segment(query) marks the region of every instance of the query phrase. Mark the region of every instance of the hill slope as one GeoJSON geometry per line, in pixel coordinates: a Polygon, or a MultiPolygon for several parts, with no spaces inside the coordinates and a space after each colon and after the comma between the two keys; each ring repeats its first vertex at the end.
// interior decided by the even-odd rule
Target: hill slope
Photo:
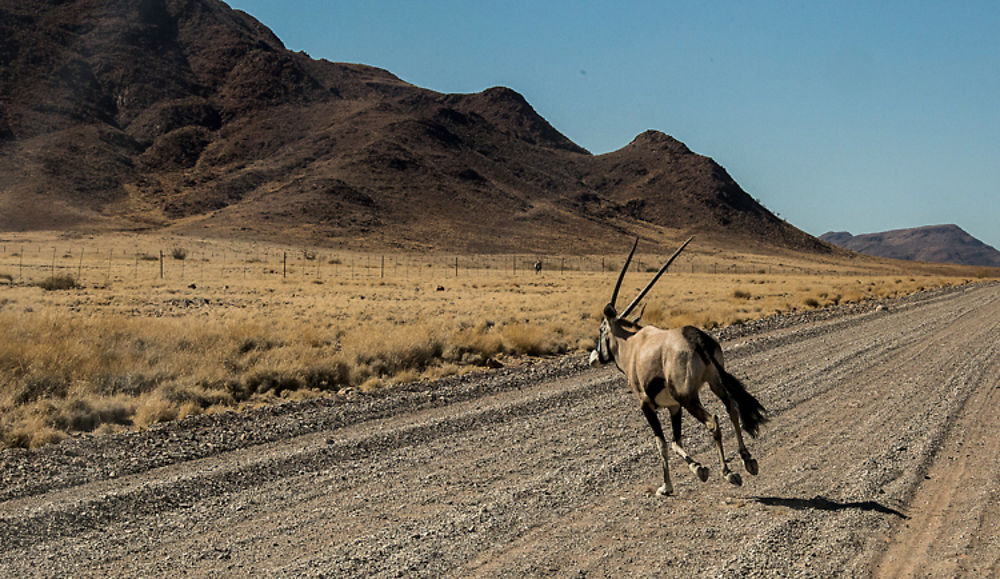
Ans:
{"type": "Polygon", "coordinates": [[[822,235],[820,239],[844,248],[879,257],[920,261],[949,263],[978,266],[1000,267],[1000,251],[976,239],[956,225],[936,225],[853,236],[847,232],[829,232],[822,235]]]}
{"type": "Polygon", "coordinates": [[[70,0],[66,2],[0,0],[0,230],[69,228],[169,228],[212,235],[287,236],[352,245],[490,251],[619,247],[622,233],[672,239],[691,229],[731,244],[755,243],[827,252],[830,248],[775,217],[746,194],[719,165],[660,132],[646,132],[620,151],[595,157],[568,139],[535,112],[519,93],[500,87],[468,95],[441,94],[410,85],[386,71],[364,65],[334,63],[289,51],[264,24],[215,0],[70,0]]]}

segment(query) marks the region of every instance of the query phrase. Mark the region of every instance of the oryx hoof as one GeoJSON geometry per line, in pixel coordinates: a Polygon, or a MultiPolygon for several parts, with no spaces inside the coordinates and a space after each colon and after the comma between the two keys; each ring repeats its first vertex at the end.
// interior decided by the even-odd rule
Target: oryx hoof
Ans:
{"type": "Polygon", "coordinates": [[[743,461],[744,466],[747,472],[752,475],[757,475],[759,471],[758,463],[756,459],[748,458],[743,461]]]}
{"type": "Polygon", "coordinates": [[[656,494],[660,496],[669,496],[673,494],[673,490],[671,486],[664,484],[657,489],[656,494]]]}
{"type": "Polygon", "coordinates": [[[708,480],[710,471],[708,467],[698,464],[692,465],[692,470],[702,482],[706,482],[708,480]]]}
{"type": "Polygon", "coordinates": [[[731,484],[738,486],[742,486],[742,480],[739,474],[734,472],[729,472],[725,474],[726,480],[731,484]]]}

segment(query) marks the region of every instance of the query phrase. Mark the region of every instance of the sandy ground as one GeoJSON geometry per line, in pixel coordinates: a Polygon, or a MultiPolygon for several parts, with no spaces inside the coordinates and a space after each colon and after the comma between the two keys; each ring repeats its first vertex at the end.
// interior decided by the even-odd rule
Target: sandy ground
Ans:
{"type": "MultiPolygon", "coordinates": [[[[391,393],[292,404],[246,413],[199,417],[135,433],[81,438],[41,450],[0,452],[0,576],[70,575],[483,576],[998,576],[1000,565],[1000,285],[982,285],[890,303],[889,309],[813,320],[723,340],[730,372],[742,378],[770,411],[772,420],[748,446],[760,463],[760,474],[736,488],[722,480],[707,434],[689,415],[684,422],[687,447],[713,472],[705,484],[672,460],[675,497],[657,497],[658,461],[648,427],[616,369],[587,370],[579,357],[433,384],[415,384],[391,393]]],[[[736,453],[729,422],[723,425],[729,457],[736,453]]],[[[721,414],[721,405],[706,391],[708,410],[721,414]]]]}

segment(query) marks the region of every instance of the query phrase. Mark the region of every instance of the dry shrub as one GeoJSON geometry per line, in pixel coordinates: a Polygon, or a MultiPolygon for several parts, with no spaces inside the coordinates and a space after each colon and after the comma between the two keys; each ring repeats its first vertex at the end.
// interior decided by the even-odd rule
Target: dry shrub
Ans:
{"type": "Polygon", "coordinates": [[[174,379],[159,386],[156,391],[159,397],[176,405],[191,404],[200,409],[204,409],[214,406],[222,406],[233,405],[235,401],[231,393],[224,384],[214,387],[210,387],[204,384],[186,384],[174,379]]]}
{"type": "Polygon", "coordinates": [[[371,377],[383,377],[392,375],[405,370],[422,370],[441,359],[445,349],[445,337],[443,329],[426,323],[418,323],[396,328],[390,331],[380,331],[358,332],[344,338],[343,347],[347,359],[354,362],[350,383],[355,384],[362,383],[371,377]]]}
{"type": "Polygon", "coordinates": [[[56,443],[66,438],[67,434],[47,424],[41,416],[30,416],[6,428],[0,427],[0,443],[7,447],[14,448],[37,448],[49,444],[56,443]]]}
{"type": "Polygon", "coordinates": [[[492,322],[484,322],[472,327],[460,328],[454,332],[443,354],[443,358],[450,361],[476,365],[484,363],[486,359],[493,357],[504,351],[504,342],[501,333],[497,330],[492,322]]]}
{"type": "Polygon", "coordinates": [[[129,400],[122,397],[106,398],[97,397],[85,398],[73,396],[68,398],[43,399],[30,404],[12,408],[6,408],[0,419],[0,443],[8,447],[32,448],[60,440],[70,432],[91,432],[106,424],[123,425],[131,425],[132,406],[129,400]]]}
{"type": "Polygon", "coordinates": [[[503,327],[500,331],[505,353],[517,355],[542,355],[563,353],[567,349],[565,339],[561,330],[553,327],[543,328],[537,325],[525,322],[514,322],[503,327]]]}
{"type": "Polygon", "coordinates": [[[37,283],[36,285],[47,291],[69,290],[78,288],[79,286],[76,279],[68,275],[56,275],[37,283]]]}
{"type": "Polygon", "coordinates": [[[169,401],[157,396],[150,396],[140,401],[135,413],[133,420],[134,424],[141,427],[146,427],[154,424],[173,420],[179,418],[179,410],[177,406],[169,401]]]}
{"type": "Polygon", "coordinates": [[[66,432],[91,432],[103,424],[131,424],[132,405],[125,399],[121,397],[105,398],[96,397],[87,399],[74,397],[63,400],[42,401],[44,411],[48,414],[50,423],[53,427],[66,432]]]}

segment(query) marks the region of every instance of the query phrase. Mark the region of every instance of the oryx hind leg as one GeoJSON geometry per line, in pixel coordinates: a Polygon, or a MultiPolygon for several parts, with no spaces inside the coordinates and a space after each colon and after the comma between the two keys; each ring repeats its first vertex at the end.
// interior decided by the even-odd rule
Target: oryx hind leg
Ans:
{"type": "Polygon", "coordinates": [[[696,396],[690,399],[682,402],[683,406],[698,420],[707,428],[713,437],[718,451],[722,470],[722,476],[730,483],[737,486],[742,485],[742,479],[739,474],[734,472],[729,468],[725,458],[725,454],[723,446],[721,430],[718,423],[717,417],[708,413],[696,396]]]}
{"type": "Polygon", "coordinates": [[[682,418],[681,407],[670,408],[673,439],[671,446],[675,453],[682,457],[690,470],[703,482],[707,481],[709,475],[709,471],[708,467],[702,465],[687,453],[682,445],[681,430],[682,418]]]}
{"type": "Polygon", "coordinates": [[[757,475],[759,471],[758,462],[752,456],[745,444],[742,434],[741,422],[738,409],[732,399],[724,389],[714,383],[710,383],[711,389],[720,399],[724,404],[733,426],[738,445],[739,453],[745,469],[750,475],[757,475]]]}
{"type": "Polygon", "coordinates": [[[641,405],[642,411],[654,433],[657,449],[662,462],[663,479],[663,483],[656,491],[657,495],[666,496],[671,495],[673,491],[669,470],[666,442],[663,433],[661,424],[656,414],[655,408],[650,404],[644,401],[641,405]]]}

